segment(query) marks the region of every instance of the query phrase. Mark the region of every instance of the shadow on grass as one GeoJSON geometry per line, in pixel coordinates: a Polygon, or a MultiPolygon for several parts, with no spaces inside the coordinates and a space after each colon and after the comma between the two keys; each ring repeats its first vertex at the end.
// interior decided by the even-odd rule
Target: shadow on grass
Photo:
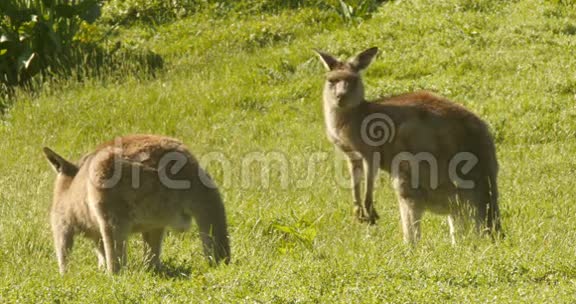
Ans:
{"type": "Polygon", "coordinates": [[[161,56],[149,50],[135,50],[127,48],[118,43],[108,49],[97,45],[79,45],[74,48],[65,50],[55,58],[38,60],[31,67],[31,72],[18,72],[17,68],[7,72],[0,69],[0,76],[10,72],[11,76],[0,79],[0,117],[16,100],[16,88],[20,88],[33,94],[38,93],[46,83],[51,81],[55,83],[64,82],[71,80],[82,82],[87,79],[97,79],[104,82],[110,82],[121,81],[128,77],[140,79],[148,79],[155,78],[158,72],[164,68],[164,61],[161,56]]]}
{"type": "Polygon", "coordinates": [[[176,262],[172,260],[168,260],[163,262],[161,269],[154,271],[155,275],[165,278],[176,279],[178,280],[183,279],[190,279],[193,272],[192,265],[188,263],[176,262]]]}

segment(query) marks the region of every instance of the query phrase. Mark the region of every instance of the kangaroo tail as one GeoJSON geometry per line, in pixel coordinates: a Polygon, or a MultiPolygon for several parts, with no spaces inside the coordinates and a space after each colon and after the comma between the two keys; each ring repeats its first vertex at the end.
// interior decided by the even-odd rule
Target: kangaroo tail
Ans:
{"type": "Polygon", "coordinates": [[[500,218],[500,212],[498,203],[499,195],[497,181],[497,172],[493,171],[488,177],[490,193],[490,199],[488,209],[488,219],[487,223],[490,230],[494,233],[499,234],[503,236],[500,218]]]}
{"type": "Polygon", "coordinates": [[[485,221],[486,227],[492,236],[504,237],[502,230],[499,205],[499,194],[497,178],[499,167],[496,155],[496,150],[494,142],[487,129],[486,128],[485,140],[481,141],[480,146],[478,150],[482,165],[481,166],[482,185],[484,185],[482,190],[484,199],[483,199],[485,206],[485,221]]]}
{"type": "Polygon", "coordinates": [[[496,157],[494,149],[492,153],[490,153],[489,162],[486,174],[487,179],[488,183],[489,198],[487,214],[487,227],[493,236],[504,237],[502,230],[498,200],[499,200],[499,194],[498,187],[497,178],[499,167],[496,157]]]}

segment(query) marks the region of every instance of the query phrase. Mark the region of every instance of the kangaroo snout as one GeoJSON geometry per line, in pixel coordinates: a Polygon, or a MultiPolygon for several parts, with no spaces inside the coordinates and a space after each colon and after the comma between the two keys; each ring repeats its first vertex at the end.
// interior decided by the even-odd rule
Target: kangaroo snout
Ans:
{"type": "Polygon", "coordinates": [[[348,94],[348,83],[344,81],[340,81],[335,84],[335,97],[339,99],[341,99],[348,94]]]}

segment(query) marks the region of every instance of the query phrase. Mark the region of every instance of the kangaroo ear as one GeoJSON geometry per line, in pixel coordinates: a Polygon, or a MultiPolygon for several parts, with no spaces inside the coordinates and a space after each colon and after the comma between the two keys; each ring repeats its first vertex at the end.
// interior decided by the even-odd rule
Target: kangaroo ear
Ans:
{"type": "Polygon", "coordinates": [[[52,150],[47,147],[44,147],[43,150],[48,160],[51,164],[54,169],[57,173],[62,173],[69,176],[75,176],[78,171],[78,167],[73,164],[69,162],[52,150]]]}
{"type": "Polygon", "coordinates": [[[374,58],[378,51],[378,47],[372,47],[358,54],[349,61],[349,64],[357,71],[359,71],[364,69],[369,66],[373,58],[374,58]]]}
{"type": "Polygon", "coordinates": [[[312,49],[316,52],[320,59],[323,64],[328,71],[330,71],[337,67],[337,66],[341,64],[341,62],[328,53],[323,52],[316,49],[312,49]]]}

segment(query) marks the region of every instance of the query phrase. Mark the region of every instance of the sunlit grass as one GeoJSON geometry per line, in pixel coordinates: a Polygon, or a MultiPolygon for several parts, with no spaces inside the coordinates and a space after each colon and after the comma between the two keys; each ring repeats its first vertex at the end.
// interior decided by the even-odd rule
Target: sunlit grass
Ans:
{"type": "Polygon", "coordinates": [[[576,238],[576,141],[576,77],[576,36],[573,31],[576,9],[549,1],[400,1],[387,3],[362,24],[346,24],[309,8],[263,16],[231,16],[223,20],[210,20],[210,16],[194,16],[154,28],[132,27],[121,32],[127,44],[143,40],[166,60],[165,70],[154,79],[147,80],[129,75],[123,79],[74,81],[43,89],[38,96],[22,97],[0,122],[0,172],[0,302],[234,302],[319,303],[444,302],[571,302],[576,288],[575,242],[576,238]],[[461,237],[459,245],[451,247],[445,218],[429,215],[423,219],[423,241],[414,249],[402,244],[397,203],[384,173],[377,186],[376,206],[381,218],[375,228],[353,222],[351,190],[340,187],[337,155],[325,136],[320,100],[323,69],[310,49],[319,48],[345,57],[370,46],[378,46],[382,51],[365,75],[368,98],[419,89],[431,89],[466,106],[486,119],[496,136],[500,165],[501,206],[507,239],[495,243],[473,235],[461,237]],[[141,271],[141,239],[131,238],[128,267],[115,277],[100,273],[89,242],[79,238],[73,252],[69,275],[59,277],[48,221],[53,175],[40,150],[47,145],[71,159],[78,159],[101,142],[128,133],[157,133],[181,138],[199,158],[218,151],[231,163],[226,169],[213,162],[207,166],[221,185],[230,173],[230,185],[222,185],[230,226],[233,260],[231,265],[211,269],[204,261],[195,231],[182,234],[171,233],[166,239],[162,259],[171,271],[171,276],[141,271]],[[283,187],[278,173],[272,169],[270,183],[242,185],[242,162],[250,152],[284,154],[290,165],[288,186],[283,187]],[[313,152],[327,155],[317,163],[309,184],[300,188],[295,180],[309,176],[307,160],[313,152]]]}

